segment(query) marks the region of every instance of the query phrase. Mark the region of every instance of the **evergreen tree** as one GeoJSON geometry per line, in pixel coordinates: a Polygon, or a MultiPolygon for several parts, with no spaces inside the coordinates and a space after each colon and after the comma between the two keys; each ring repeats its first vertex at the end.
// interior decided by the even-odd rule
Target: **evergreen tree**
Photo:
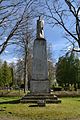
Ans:
{"type": "Polygon", "coordinates": [[[70,83],[72,85],[73,83],[76,90],[76,84],[79,83],[80,80],[79,79],[80,74],[79,73],[80,62],[78,58],[78,56],[77,58],[73,52],[69,53],[65,55],[67,56],[59,58],[59,60],[56,66],[57,66],[56,69],[56,75],[57,81],[60,85],[64,86],[62,85],[69,86],[70,83]]]}
{"type": "Polygon", "coordinates": [[[4,61],[3,65],[2,63],[1,72],[1,82],[2,84],[1,85],[5,86],[9,86],[9,84],[10,84],[12,80],[11,71],[10,67],[8,66],[6,61],[4,61]]]}

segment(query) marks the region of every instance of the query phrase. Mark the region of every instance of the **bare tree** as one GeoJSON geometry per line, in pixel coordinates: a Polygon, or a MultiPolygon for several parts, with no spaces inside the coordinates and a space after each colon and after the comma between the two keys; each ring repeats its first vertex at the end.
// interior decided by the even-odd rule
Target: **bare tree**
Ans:
{"type": "Polygon", "coordinates": [[[31,7],[31,5],[28,9],[26,6],[26,10],[25,10],[23,18],[21,22],[18,27],[18,28],[15,33],[13,38],[17,41],[15,41],[13,40],[8,43],[9,45],[12,44],[16,45],[18,49],[18,52],[23,60],[24,64],[23,63],[23,68],[22,68],[24,72],[22,73],[24,73],[23,78],[24,76],[23,80],[24,78],[24,91],[25,93],[28,88],[27,84],[28,82],[28,64],[27,66],[28,60],[28,55],[29,55],[32,43],[34,30],[33,27],[32,22],[33,24],[33,16],[34,18],[32,9],[30,9],[31,7]]]}
{"type": "Polygon", "coordinates": [[[0,3],[0,54],[4,51],[7,46],[9,42],[10,41],[15,38],[12,37],[15,36],[16,31],[19,31],[20,26],[22,21],[23,21],[24,15],[27,9],[28,10],[29,8],[29,13],[31,9],[31,5],[37,1],[35,0],[26,0],[28,1],[22,0],[11,0],[13,1],[9,0],[1,0],[0,3]]]}
{"type": "MultiPolygon", "coordinates": [[[[66,39],[67,37],[74,45],[75,46],[77,42],[79,49],[80,47],[80,2],[79,2],[76,0],[61,0],[63,1],[59,0],[44,0],[45,2],[45,11],[47,11],[45,15],[47,20],[49,21],[47,22],[53,26],[51,27],[57,26],[64,30],[66,35],[66,39]]],[[[76,50],[76,51],[80,51],[80,50],[76,50]]]]}
{"type": "Polygon", "coordinates": [[[24,86],[24,91],[25,93],[27,88],[28,74],[28,68],[27,64],[28,60],[28,52],[29,54],[28,50],[30,49],[31,45],[30,45],[33,38],[33,33],[34,31],[32,27],[32,23],[34,16],[35,12],[34,8],[37,8],[35,7],[38,2],[38,0],[16,0],[15,2],[11,1],[7,0],[2,0],[2,8],[3,6],[2,12],[2,18],[0,18],[0,25],[1,25],[0,29],[3,29],[1,35],[2,42],[1,40],[0,45],[0,55],[3,52],[8,45],[16,45],[18,49],[20,52],[19,52],[22,57],[23,55],[24,63],[23,67],[24,71],[24,82],[25,88],[24,86]],[[6,14],[7,8],[9,12],[9,14],[8,12],[6,16],[6,14]],[[5,39],[4,41],[4,37],[6,35],[5,39]],[[4,4],[5,8],[3,7],[4,4]],[[7,2],[9,1],[9,3],[7,2]]]}

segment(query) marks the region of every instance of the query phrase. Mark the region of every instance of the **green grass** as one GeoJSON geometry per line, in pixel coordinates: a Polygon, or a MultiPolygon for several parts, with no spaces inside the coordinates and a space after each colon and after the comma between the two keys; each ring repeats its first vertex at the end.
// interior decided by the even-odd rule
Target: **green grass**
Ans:
{"type": "MultiPolygon", "coordinates": [[[[58,104],[46,104],[46,107],[29,107],[30,104],[20,104],[22,103],[16,104],[0,104],[0,120],[5,120],[6,117],[6,120],[71,120],[69,119],[74,120],[72,119],[78,120],[79,117],[80,119],[80,98],[62,98],[62,103],[58,104]]],[[[7,97],[1,97],[0,100],[0,102],[7,101],[15,100],[19,98],[18,97],[12,98],[13,97],[8,98],[10,97],[5,98],[7,97]]]]}

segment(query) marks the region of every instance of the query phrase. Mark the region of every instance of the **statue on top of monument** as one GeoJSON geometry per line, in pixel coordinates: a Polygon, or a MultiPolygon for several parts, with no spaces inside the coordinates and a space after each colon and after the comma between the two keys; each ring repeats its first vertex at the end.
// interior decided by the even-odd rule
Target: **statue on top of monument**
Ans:
{"type": "Polygon", "coordinates": [[[41,16],[39,16],[39,19],[37,21],[37,38],[44,38],[44,29],[43,31],[44,25],[44,20],[41,19],[41,16]]]}

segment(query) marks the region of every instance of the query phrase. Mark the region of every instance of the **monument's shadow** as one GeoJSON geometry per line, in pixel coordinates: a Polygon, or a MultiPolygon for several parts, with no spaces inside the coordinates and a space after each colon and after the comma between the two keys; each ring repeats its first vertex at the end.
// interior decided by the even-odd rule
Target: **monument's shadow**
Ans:
{"type": "Polygon", "coordinates": [[[20,99],[18,100],[6,101],[0,102],[0,104],[19,104],[20,103],[20,99]]]}

